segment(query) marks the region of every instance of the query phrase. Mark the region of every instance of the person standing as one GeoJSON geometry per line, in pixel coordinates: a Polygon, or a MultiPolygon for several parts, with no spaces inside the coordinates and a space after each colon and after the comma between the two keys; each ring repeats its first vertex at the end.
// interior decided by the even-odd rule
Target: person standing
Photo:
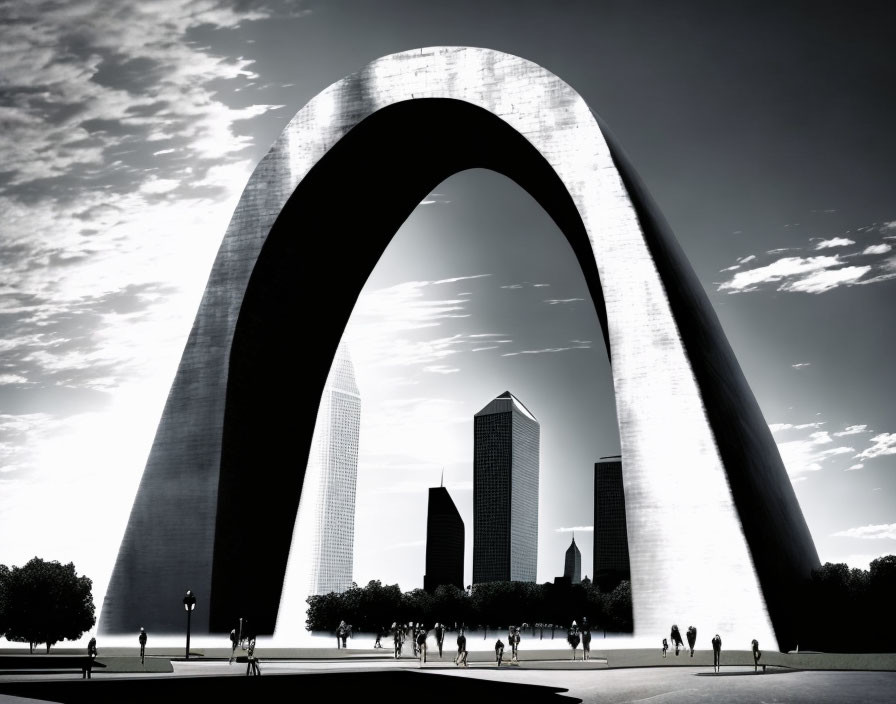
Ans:
{"type": "Polygon", "coordinates": [[[512,652],[511,662],[517,664],[519,663],[518,656],[518,649],[521,638],[520,631],[521,630],[519,626],[511,629],[511,632],[509,636],[512,652]]]}
{"type": "Polygon", "coordinates": [[[457,644],[458,652],[454,662],[459,667],[462,663],[464,667],[467,667],[467,659],[466,640],[462,626],[457,637],[457,644]]]}
{"type": "Polygon", "coordinates": [[[680,632],[679,627],[676,625],[674,623],[671,629],[670,638],[672,642],[675,647],[675,655],[678,656],[679,654],[679,650],[683,645],[683,641],[680,632]]]}
{"type": "Polygon", "coordinates": [[[418,625],[416,640],[417,652],[418,650],[420,661],[420,666],[426,663],[427,646],[426,644],[427,632],[422,623],[418,625]]]}
{"type": "Polygon", "coordinates": [[[722,642],[720,637],[717,633],[712,640],[713,653],[714,665],[714,670],[717,674],[720,670],[720,658],[721,648],[722,642]]]}
{"type": "Polygon", "coordinates": [[[580,642],[580,636],[578,626],[575,620],[573,621],[568,631],[567,639],[573,651],[573,657],[572,655],[573,662],[576,658],[576,650],[580,642]]]}
{"type": "Polygon", "coordinates": [[[697,629],[693,626],[689,626],[686,632],[686,636],[688,644],[690,651],[690,656],[693,657],[697,635],[697,629]]]}
{"type": "Polygon", "coordinates": [[[346,622],[342,620],[336,630],[337,648],[344,647],[346,631],[346,622]]]}
{"type": "Polygon", "coordinates": [[[662,657],[666,659],[668,647],[668,642],[666,638],[663,638],[662,643],[662,657]]]}
{"type": "Polygon", "coordinates": [[[590,660],[590,651],[591,635],[590,630],[586,623],[583,625],[582,636],[583,660],[590,660]]]}
{"type": "Polygon", "coordinates": [[[250,638],[248,645],[247,658],[247,676],[251,674],[253,675],[260,676],[260,669],[257,658],[255,655],[256,640],[254,636],[250,638]]]}
{"type": "Polygon", "coordinates": [[[499,638],[495,644],[495,654],[496,658],[497,666],[500,667],[503,658],[504,644],[499,638]]]}
{"type": "Polygon", "coordinates": [[[752,651],[754,662],[754,672],[758,671],[758,665],[762,654],[759,648],[758,640],[754,639],[752,641],[752,651]]]}
{"type": "Polygon", "coordinates": [[[442,657],[443,642],[446,629],[442,624],[436,622],[434,629],[436,639],[440,658],[442,657]]]}
{"type": "Polygon", "coordinates": [[[145,663],[144,662],[145,654],[145,649],[147,641],[147,636],[145,628],[141,627],[140,632],[138,639],[140,646],[140,650],[141,664],[145,663]]]}

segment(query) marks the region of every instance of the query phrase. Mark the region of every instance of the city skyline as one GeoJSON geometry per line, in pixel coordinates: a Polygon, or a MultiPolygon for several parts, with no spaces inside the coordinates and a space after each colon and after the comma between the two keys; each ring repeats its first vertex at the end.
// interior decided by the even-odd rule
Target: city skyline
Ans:
{"type": "MultiPolygon", "coordinates": [[[[562,12],[524,2],[483,16],[477,3],[349,5],[264,3],[202,11],[182,1],[157,9],[124,2],[114,13],[83,3],[16,6],[5,29],[29,28],[4,43],[8,128],[3,137],[3,366],[0,372],[1,563],[22,564],[34,555],[74,562],[102,594],[156,426],[216,250],[248,173],[292,114],[321,89],[376,57],[401,49],[437,44],[490,46],[534,60],[568,81],[606,120],[655,196],[708,294],[775,436],[823,561],[865,566],[876,555],[896,552],[896,422],[892,365],[893,240],[894,138],[890,125],[891,9],[876,7],[863,13],[791,2],[712,10],[710,2],[628,9],[614,2],[572,4],[562,12]],[[70,524],[33,525],[34,512],[71,517],[70,524]]],[[[609,367],[587,291],[553,224],[521,189],[489,172],[466,172],[437,187],[404,225],[360,298],[346,339],[361,343],[357,382],[371,409],[361,428],[358,493],[372,500],[358,509],[358,578],[420,586],[424,541],[403,529],[425,525],[425,491],[442,468],[463,518],[472,520],[471,415],[488,395],[515,388],[544,425],[538,581],[550,580],[573,528],[584,552],[582,571],[591,574],[591,496],[566,496],[564,486],[587,482],[596,458],[619,451],[609,367]],[[589,436],[579,420],[598,417],[602,430],[589,436]],[[406,519],[384,526],[399,510],[406,519]]]]}

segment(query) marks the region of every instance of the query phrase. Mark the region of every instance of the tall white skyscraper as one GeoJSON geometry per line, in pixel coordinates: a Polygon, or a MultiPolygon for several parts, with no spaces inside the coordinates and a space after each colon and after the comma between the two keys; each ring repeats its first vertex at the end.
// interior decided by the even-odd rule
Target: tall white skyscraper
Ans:
{"type": "Polygon", "coordinates": [[[277,628],[294,630],[304,626],[307,595],[343,591],[352,585],[355,509],[361,403],[355,379],[354,368],[345,342],[339,344],[320,402],[286,572],[277,628]]]}

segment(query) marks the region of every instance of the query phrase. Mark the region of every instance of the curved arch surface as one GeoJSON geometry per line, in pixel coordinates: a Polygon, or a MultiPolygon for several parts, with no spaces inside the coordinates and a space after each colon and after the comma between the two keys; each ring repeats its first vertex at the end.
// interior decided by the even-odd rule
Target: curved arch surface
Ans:
{"type": "Polygon", "coordinates": [[[208,600],[195,619],[199,631],[226,632],[235,617],[249,615],[259,633],[273,632],[317,406],[333,355],[358,294],[388,242],[419,201],[442,179],[470,167],[490,168],[508,176],[532,194],[557,223],[577,255],[601,321],[612,365],[623,462],[636,635],[656,636],[677,619],[738,638],[776,639],[780,647],[790,647],[796,633],[790,616],[800,583],[819,559],[771,435],[700,284],[631,166],[578,94],[553,74],[526,60],[486,49],[438,47],[386,56],[324,90],[296,115],[250,178],[223,241],[177,373],[135,501],[101,614],[103,632],[132,632],[135,623],[175,632],[182,619],[171,607],[187,587],[208,600]]]}

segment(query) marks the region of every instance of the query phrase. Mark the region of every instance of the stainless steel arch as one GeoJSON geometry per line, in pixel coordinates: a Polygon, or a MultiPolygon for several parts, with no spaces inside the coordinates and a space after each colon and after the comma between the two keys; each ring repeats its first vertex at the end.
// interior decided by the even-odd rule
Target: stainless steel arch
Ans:
{"type": "MultiPolygon", "coordinates": [[[[636,634],[660,638],[672,621],[686,621],[744,642],[775,638],[785,648],[795,635],[788,614],[802,579],[819,560],[772,438],[700,285],[620,150],[611,143],[587,104],[572,88],[544,68],[515,56],[480,48],[434,47],[386,56],[324,90],[296,115],[252,175],[222,242],[149,457],[101,614],[103,632],[131,632],[136,624],[154,624],[156,630],[176,630],[180,620],[169,606],[187,587],[219,604],[197,614],[195,628],[222,630],[223,614],[237,597],[224,596],[228,556],[221,528],[235,517],[230,487],[235,469],[226,467],[228,396],[237,392],[237,375],[253,358],[235,362],[240,330],[265,303],[265,295],[247,296],[269,238],[300,189],[359,125],[395,106],[447,99],[477,109],[536,153],[563,186],[581,227],[569,236],[596,297],[611,358],[623,459],[636,634]]],[[[344,284],[359,291],[364,280],[359,273],[344,284]]],[[[294,399],[299,405],[317,405],[315,397],[294,399]]]]}

